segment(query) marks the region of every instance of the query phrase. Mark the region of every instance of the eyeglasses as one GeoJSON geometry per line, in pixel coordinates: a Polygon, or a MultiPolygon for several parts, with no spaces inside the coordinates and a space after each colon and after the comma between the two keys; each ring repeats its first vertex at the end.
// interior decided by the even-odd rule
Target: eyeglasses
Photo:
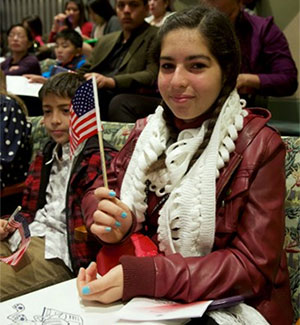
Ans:
{"type": "Polygon", "coordinates": [[[26,38],[26,36],[25,35],[17,34],[9,34],[8,37],[9,39],[13,39],[16,38],[21,40],[26,38]]]}

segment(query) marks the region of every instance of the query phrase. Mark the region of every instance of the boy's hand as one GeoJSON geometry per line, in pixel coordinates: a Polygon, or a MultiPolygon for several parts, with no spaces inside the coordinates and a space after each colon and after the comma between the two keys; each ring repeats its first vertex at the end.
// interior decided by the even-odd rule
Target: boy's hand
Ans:
{"type": "Polygon", "coordinates": [[[95,262],[92,262],[87,269],[80,268],[79,273],[77,279],[77,289],[79,294],[81,298],[85,300],[96,301],[106,304],[114,302],[121,299],[123,294],[124,283],[123,278],[123,269],[121,265],[118,265],[112,269],[106,274],[103,277],[97,278],[97,266],[95,262]]]}
{"type": "Polygon", "coordinates": [[[4,219],[0,219],[0,240],[4,240],[9,234],[15,231],[15,229],[8,225],[7,226],[8,222],[8,221],[4,219]]]}
{"type": "Polygon", "coordinates": [[[95,195],[100,201],[98,204],[98,209],[94,213],[94,222],[91,227],[91,232],[97,236],[103,241],[109,243],[116,243],[122,240],[132,225],[132,214],[129,208],[123,203],[115,197],[115,192],[104,187],[101,187],[95,190],[95,195]]]}
{"type": "Polygon", "coordinates": [[[86,80],[88,80],[92,78],[93,74],[95,75],[97,86],[97,88],[109,88],[111,89],[116,87],[116,84],[114,79],[110,77],[107,77],[101,74],[92,72],[93,73],[86,73],[84,76],[86,80]]]}
{"type": "Polygon", "coordinates": [[[31,74],[24,74],[23,76],[27,78],[30,83],[40,83],[44,84],[47,80],[48,79],[44,77],[39,75],[31,74]]]}

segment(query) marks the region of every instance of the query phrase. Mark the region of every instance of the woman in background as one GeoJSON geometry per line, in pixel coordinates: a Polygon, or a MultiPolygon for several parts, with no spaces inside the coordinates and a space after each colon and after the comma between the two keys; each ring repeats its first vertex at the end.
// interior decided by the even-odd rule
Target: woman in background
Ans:
{"type": "Polygon", "coordinates": [[[149,23],[151,25],[159,27],[163,24],[166,18],[172,13],[169,4],[169,0],[148,0],[150,14],[152,14],[144,20],[149,23]]]}
{"type": "Polygon", "coordinates": [[[29,49],[32,47],[33,41],[32,35],[29,29],[25,27],[21,24],[11,25],[7,33],[8,37],[8,47],[10,51],[11,55],[1,64],[1,68],[5,75],[22,75],[27,73],[32,74],[36,74],[40,75],[41,71],[38,59],[33,55],[29,55],[29,49]]]}
{"type": "Polygon", "coordinates": [[[91,38],[95,38],[98,39],[102,36],[108,33],[116,31],[121,29],[121,26],[119,20],[116,15],[116,14],[109,1],[110,0],[89,0],[87,5],[89,13],[91,19],[95,24],[92,33],[91,38]]]}

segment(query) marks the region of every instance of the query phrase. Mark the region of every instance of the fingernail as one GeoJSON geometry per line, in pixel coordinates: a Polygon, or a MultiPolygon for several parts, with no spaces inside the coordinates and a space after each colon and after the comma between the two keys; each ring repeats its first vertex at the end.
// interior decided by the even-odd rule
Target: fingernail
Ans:
{"type": "Polygon", "coordinates": [[[115,222],[116,227],[121,227],[121,223],[118,221],[115,222]]]}
{"type": "Polygon", "coordinates": [[[109,196],[114,197],[116,196],[115,190],[114,192],[112,189],[109,193],[109,196]]]}
{"type": "Polygon", "coordinates": [[[82,289],[82,293],[83,295],[87,295],[90,294],[90,290],[89,286],[84,286],[82,289]]]}
{"type": "Polygon", "coordinates": [[[108,232],[110,232],[111,231],[111,227],[107,227],[104,229],[108,232]]]}
{"type": "Polygon", "coordinates": [[[127,213],[126,212],[122,212],[121,215],[121,216],[123,219],[127,217],[127,213]]]}

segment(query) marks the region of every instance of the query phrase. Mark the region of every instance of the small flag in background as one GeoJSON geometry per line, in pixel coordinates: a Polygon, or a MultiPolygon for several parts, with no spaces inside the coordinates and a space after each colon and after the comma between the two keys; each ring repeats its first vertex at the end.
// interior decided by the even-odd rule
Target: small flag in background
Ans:
{"type": "Polygon", "coordinates": [[[0,257],[0,261],[13,266],[18,264],[18,263],[24,254],[26,250],[29,245],[31,238],[30,232],[27,221],[25,219],[22,215],[18,213],[14,217],[9,220],[8,225],[19,230],[21,237],[21,243],[19,249],[14,253],[10,256],[6,257],[0,257]]]}
{"type": "Polygon", "coordinates": [[[70,111],[71,115],[70,128],[70,151],[72,157],[78,145],[86,139],[96,134],[97,134],[97,128],[96,113],[94,101],[94,94],[93,89],[92,78],[79,87],[76,91],[75,95],[72,100],[71,105],[70,111]]]}

